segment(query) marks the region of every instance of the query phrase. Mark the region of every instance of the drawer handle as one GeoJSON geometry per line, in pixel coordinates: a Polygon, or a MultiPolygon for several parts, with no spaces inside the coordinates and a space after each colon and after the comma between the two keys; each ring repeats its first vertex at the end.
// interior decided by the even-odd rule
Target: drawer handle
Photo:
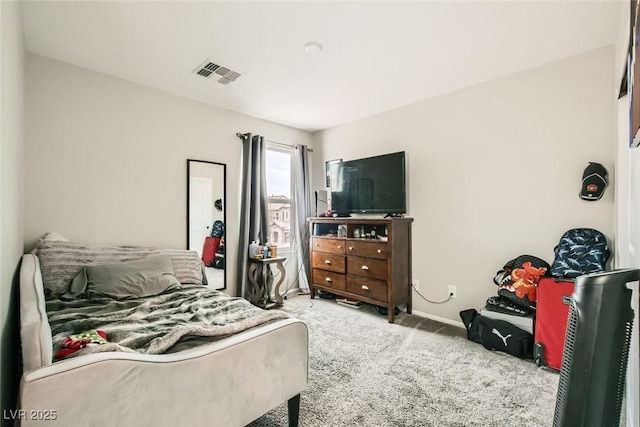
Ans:
{"type": "Polygon", "coordinates": [[[379,253],[382,253],[382,251],[383,250],[379,249],[378,248],[377,253],[381,254],[379,253]]]}
{"type": "Polygon", "coordinates": [[[354,247],[350,246],[347,248],[351,251],[354,249],[352,248],[354,247]]]}
{"type": "Polygon", "coordinates": [[[341,249],[341,245],[337,245],[337,248],[340,249],[341,249]]]}
{"type": "Polygon", "coordinates": [[[325,280],[327,282],[332,282],[332,279],[330,277],[326,277],[325,280]]]}
{"type": "Polygon", "coordinates": [[[364,290],[369,290],[369,287],[365,285],[362,285],[361,289],[362,288],[364,290]]]}
{"type": "Polygon", "coordinates": [[[331,264],[331,262],[332,261],[328,260],[323,261],[326,263],[324,264],[331,264]]]}
{"type": "Polygon", "coordinates": [[[363,270],[368,271],[369,269],[369,267],[365,265],[364,265],[360,268],[363,270]]]}
{"type": "Polygon", "coordinates": [[[315,246],[320,246],[320,244],[318,243],[316,243],[315,246]]]}

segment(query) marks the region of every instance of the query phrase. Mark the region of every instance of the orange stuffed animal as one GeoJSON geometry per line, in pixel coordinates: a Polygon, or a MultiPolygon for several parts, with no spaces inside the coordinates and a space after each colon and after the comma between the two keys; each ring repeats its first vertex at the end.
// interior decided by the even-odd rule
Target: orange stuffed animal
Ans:
{"type": "Polygon", "coordinates": [[[524,262],[521,268],[514,269],[511,274],[511,277],[514,282],[512,286],[514,287],[516,296],[523,299],[526,295],[531,302],[535,302],[537,298],[536,292],[536,288],[539,278],[544,275],[547,269],[543,267],[540,268],[532,267],[531,262],[524,262]]]}

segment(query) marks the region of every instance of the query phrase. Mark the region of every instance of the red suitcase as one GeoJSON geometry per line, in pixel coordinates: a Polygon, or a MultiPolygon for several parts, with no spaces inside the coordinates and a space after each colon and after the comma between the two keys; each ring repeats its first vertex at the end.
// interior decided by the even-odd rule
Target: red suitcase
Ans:
{"type": "Polygon", "coordinates": [[[205,266],[214,266],[215,256],[217,251],[220,245],[221,237],[206,237],[205,240],[202,253],[202,259],[205,266]]]}
{"type": "Polygon", "coordinates": [[[534,334],[534,358],[537,366],[545,366],[560,371],[570,306],[570,299],[574,289],[574,282],[560,281],[551,277],[544,277],[539,279],[537,287],[537,299],[534,334]]]}

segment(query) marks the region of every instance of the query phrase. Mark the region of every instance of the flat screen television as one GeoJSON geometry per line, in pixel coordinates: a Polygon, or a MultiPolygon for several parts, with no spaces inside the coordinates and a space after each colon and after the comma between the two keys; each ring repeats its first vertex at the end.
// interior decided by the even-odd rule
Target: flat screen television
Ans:
{"type": "Polygon", "coordinates": [[[405,160],[405,151],[340,162],[333,165],[330,172],[331,180],[331,211],[340,215],[347,215],[353,213],[369,213],[398,215],[406,213],[405,160]]]}

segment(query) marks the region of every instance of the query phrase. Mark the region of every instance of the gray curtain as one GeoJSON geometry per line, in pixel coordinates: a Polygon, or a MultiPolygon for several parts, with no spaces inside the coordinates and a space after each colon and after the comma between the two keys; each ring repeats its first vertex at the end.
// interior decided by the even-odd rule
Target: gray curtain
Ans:
{"type": "Polygon", "coordinates": [[[255,240],[260,243],[267,242],[269,236],[268,223],[268,212],[266,182],[265,142],[263,136],[248,134],[236,134],[242,139],[243,149],[241,200],[237,265],[238,294],[248,300],[253,290],[247,279],[249,248],[250,243],[255,240]]]}
{"type": "Polygon", "coordinates": [[[294,191],[296,219],[295,236],[294,240],[296,247],[293,251],[298,254],[298,278],[299,288],[304,292],[309,292],[309,279],[310,275],[309,266],[309,240],[310,234],[307,219],[312,215],[311,210],[309,166],[308,150],[306,145],[298,145],[294,151],[293,168],[294,191]]]}

